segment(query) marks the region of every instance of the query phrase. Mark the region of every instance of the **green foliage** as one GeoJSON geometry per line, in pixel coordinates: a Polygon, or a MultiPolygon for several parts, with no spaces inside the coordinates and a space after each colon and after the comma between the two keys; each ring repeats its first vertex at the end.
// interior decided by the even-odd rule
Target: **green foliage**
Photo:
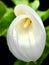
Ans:
{"type": "Polygon", "coordinates": [[[49,49],[49,26],[47,26],[46,29],[46,42],[47,40],[46,45],[49,49]]]}
{"type": "Polygon", "coordinates": [[[40,4],[39,0],[36,0],[30,3],[29,4],[29,0],[20,0],[22,1],[18,0],[12,0],[14,4],[17,4],[15,5],[20,4],[24,4],[28,5],[34,9],[35,10],[37,10],[40,4]]]}
{"type": "Polygon", "coordinates": [[[5,13],[7,9],[7,7],[1,0],[0,3],[0,20],[5,13]]]}
{"type": "Polygon", "coordinates": [[[25,62],[18,60],[13,64],[16,65],[26,65],[26,62],[25,62]]]}
{"type": "Polygon", "coordinates": [[[29,2],[30,7],[31,7],[35,10],[37,10],[40,5],[40,4],[39,0],[36,0],[34,1],[30,3],[29,2]]]}
{"type": "Polygon", "coordinates": [[[45,11],[37,11],[37,12],[43,21],[44,21],[49,18],[49,9],[45,11]]]}
{"type": "Polygon", "coordinates": [[[9,8],[11,9],[8,9],[8,10],[4,15],[0,21],[0,36],[4,35],[7,31],[8,28],[10,24],[14,18],[15,16],[13,12],[13,9],[9,8]]]}
{"type": "Polygon", "coordinates": [[[18,0],[12,0],[14,4],[23,4],[21,3],[26,4],[28,4],[28,0],[20,0],[22,1],[18,0]]]}

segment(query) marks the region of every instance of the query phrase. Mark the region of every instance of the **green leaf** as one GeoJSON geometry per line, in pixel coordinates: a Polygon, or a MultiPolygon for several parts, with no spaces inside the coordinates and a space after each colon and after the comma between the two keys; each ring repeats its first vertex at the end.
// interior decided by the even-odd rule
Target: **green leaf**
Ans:
{"type": "Polygon", "coordinates": [[[4,35],[6,33],[9,26],[12,21],[15,17],[13,10],[14,9],[8,9],[8,10],[4,15],[0,21],[0,36],[4,35]]]}
{"type": "Polygon", "coordinates": [[[37,12],[43,21],[45,21],[48,17],[49,19],[49,9],[45,11],[37,11],[37,12]]]}
{"type": "Polygon", "coordinates": [[[28,4],[28,0],[13,0],[11,1],[15,4],[28,4]]]}
{"type": "Polygon", "coordinates": [[[39,0],[36,0],[34,1],[29,4],[34,10],[37,10],[40,5],[40,4],[39,0]]]}
{"type": "Polygon", "coordinates": [[[49,26],[47,26],[46,29],[46,46],[49,47],[49,26]]]}
{"type": "Polygon", "coordinates": [[[15,61],[14,65],[26,65],[26,62],[25,62],[18,60],[16,61],[15,61]]]}
{"type": "Polygon", "coordinates": [[[20,60],[16,60],[14,64],[15,65],[32,65],[37,63],[31,62],[24,62],[20,60]]]}
{"type": "Polygon", "coordinates": [[[1,1],[0,2],[0,20],[4,14],[5,14],[7,10],[7,6],[1,1]]]}
{"type": "Polygon", "coordinates": [[[37,10],[40,4],[39,0],[34,0],[33,2],[29,3],[29,0],[13,0],[11,1],[15,4],[26,4],[31,7],[35,10],[37,10]]]}

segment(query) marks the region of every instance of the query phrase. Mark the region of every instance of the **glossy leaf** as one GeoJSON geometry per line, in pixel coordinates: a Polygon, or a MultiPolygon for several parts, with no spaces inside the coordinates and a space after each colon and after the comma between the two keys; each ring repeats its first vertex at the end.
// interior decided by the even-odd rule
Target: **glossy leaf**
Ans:
{"type": "Polygon", "coordinates": [[[25,62],[18,60],[16,61],[15,61],[14,65],[26,65],[26,62],[25,62]]]}
{"type": "Polygon", "coordinates": [[[4,35],[7,31],[8,28],[10,24],[14,18],[15,16],[13,12],[13,9],[9,9],[4,15],[0,21],[0,36],[4,35]]]}
{"type": "Polygon", "coordinates": [[[1,1],[0,2],[0,20],[4,14],[5,14],[7,10],[7,6],[1,1]]]}
{"type": "Polygon", "coordinates": [[[49,26],[47,26],[46,29],[46,46],[49,47],[49,26]]]}
{"type": "Polygon", "coordinates": [[[45,11],[37,11],[37,12],[43,21],[44,21],[49,18],[49,9],[45,11]]]}
{"type": "Polygon", "coordinates": [[[12,0],[14,4],[28,4],[28,0],[20,0],[22,1],[18,0],[12,0]]]}
{"type": "Polygon", "coordinates": [[[29,0],[20,0],[22,1],[18,0],[12,0],[14,4],[25,4],[31,7],[35,10],[37,10],[40,4],[39,0],[34,0],[34,1],[29,3],[29,0]]]}
{"type": "Polygon", "coordinates": [[[30,6],[35,10],[37,10],[40,5],[40,4],[39,0],[36,0],[32,2],[31,1],[30,6]]]}

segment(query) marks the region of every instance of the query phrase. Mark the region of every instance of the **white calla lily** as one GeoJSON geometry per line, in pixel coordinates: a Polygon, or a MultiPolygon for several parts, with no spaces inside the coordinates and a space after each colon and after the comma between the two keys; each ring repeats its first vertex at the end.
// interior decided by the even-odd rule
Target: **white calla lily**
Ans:
{"type": "Polygon", "coordinates": [[[9,47],[9,49],[15,57],[19,59],[27,62],[34,61],[38,60],[41,56],[45,47],[46,35],[45,29],[43,24],[42,21],[38,15],[33,9],[26,5],[22,4],[18,5],[17,5],[14,10],[15,15],[17,16],[12,22],[8,30],[7,37],[7,43],[9,47]]]}

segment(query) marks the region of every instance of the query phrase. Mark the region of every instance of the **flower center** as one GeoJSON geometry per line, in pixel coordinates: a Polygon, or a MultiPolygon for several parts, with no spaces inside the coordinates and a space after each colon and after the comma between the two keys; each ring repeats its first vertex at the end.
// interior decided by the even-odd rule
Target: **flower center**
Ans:
{"type": "Polygon", "coordinates": [[[29,27],[30,27],[31,23],[31,21],[28,17],[26,20],[27,21],[25,21],[23,26],[24,28],[25,29],[29,27]]]}
{"type": "Polygon", "coordinates": [[[20,31],[25,31],[25,32],[30,30],[32,27],[32,22],[30,18],[25,18],[21,20],[17,23],[17,29],[20,31]]]}

